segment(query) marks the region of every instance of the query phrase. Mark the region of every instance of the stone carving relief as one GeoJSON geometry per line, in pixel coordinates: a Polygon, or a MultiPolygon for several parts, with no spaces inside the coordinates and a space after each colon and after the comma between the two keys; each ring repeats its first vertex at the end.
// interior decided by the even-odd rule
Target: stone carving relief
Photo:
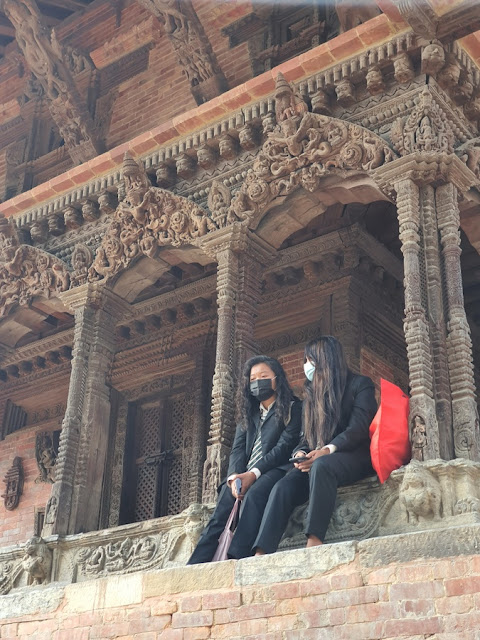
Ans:
{"type": "Polygon", "coordinates": [[[368,172],[395,158],[395,154],[379,136],[357,125],[325,116],[307,112],[306,104],[297,97],[294,91],[281,74],[277,76],[276,105],[277,126],[268,136],[244,182],[230,205],[228,217],[229,222],[236,220],[246,221],[253,227],[270,202],[278,196],[286,196],[301,186],[312,192],[318,188],[322,177],[336,171],[343,174],[347,171],[368,172]]]}
{"type": "Polygon", "coordinates": [[[111,542],[105,545],[90,547],[81,551],[78,557],[78,570],[81,575],[95,577],[115,573],[129,573],[133,570],[146,570],[155,566],[159,558],[164,554],[167,540],[165,536],[155,537],[151,536],[136,540],[129,537],[117,542],[111,542]]]}
{"type": "Polygon", "coordinates": [[[404,510],[406,516],[407,522],[415,524],[419,522],[419,518],[432,519],[436,520],[440,518],[441,514],[442,500],[442,494],[440,485],[431,472],[424,467],[418,460],[412,460],[406,468],[405,473],[400,488],[399,500],[404,510]]]}
{"type": "Polygon", "coordinates": [[[2,216],[0,220],[0,317],[6,316],[15,305],[28,305],[35,296],[42,296],[49,298],[60,292],[67,290],[69,286],[69,274],[63,261],[40,249],[27,245],[20,245],[16,230],[11,222],[2,216]]]}
{"type": "Polygon", "coordinates": [[[42,432],[36,434],[36,458],[39,471],[39,477],[34,481],[37,483],[53,483],[55,479],[55,465],[58,454],[59,431],[53,432],[42,432]]]}
{"type": "Polygon", "coordinates": [[[165,245],[179,246],[183,244],[193,243],[208,232],[216,229],[217,225],[199,206],[188,200],[156,187],[152,187],[145,171],[127,153],[123,165],[123,176],[126,193],[125,198],[117,208],[109,228],[101,243],[92,266],[89,270],[88,280],[92,281],[111,278],[134,259],[143,255],[152,258],[157,255],[159,247],[165,245]]]}
{"type": "Polygon", "coordinates": [[[47,584],[50,580],[52,561],[52,553],[48,548],[44,540],[38,536],[34,536],[26,542],[24,549],[25,553],[22,559],[22,568],[27,573],[29,584],[34,585],[47,584]]]}
{"type": "Polygon", "coordinates": [[[394,148],[403,156],[419,151],[434,151],[452,153],[455,139],[453,132],[443,116],[440,108],[434,100],[429,88],[426,87],[418,98],[416,106],[408,117],[400,117],[393,124],[391,130],[391,138],[394,148]]]}
{"type": "Polygon", "coordinates": [[[7,472],[4,479],[4,482],[6,486],[5,493],[1,496],[4,500],[5,509],[11,511],[15,509],[18,506],[20,498],[23,492],[24,476],[21,457],[15,457],[11,468],[7,472]]]}

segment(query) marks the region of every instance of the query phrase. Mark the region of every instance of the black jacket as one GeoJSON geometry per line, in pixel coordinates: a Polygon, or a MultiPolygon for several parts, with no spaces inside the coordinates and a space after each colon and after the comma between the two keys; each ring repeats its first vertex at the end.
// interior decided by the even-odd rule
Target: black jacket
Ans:
{"type": "MultiPolygon", "coordinates": [[[[275,414],[275,405],[271,408],[266,417],[261,428],[263,457],[255,465],[262,474],[274,468],[278,467],[287,469],[289,466],[288,461],[292,451],[298,443],[301,429],[302,405],[301,400],[295,399],[291,406],[291,418],[287,425],[278,420],[275,414]]],[[[247,471],[247,464],[253,448],[260,419],[260,411],[254,415],[254,426],[250,426],[247,430],[243,430],[239,424],[237,428],[230,456],[227,477],[234,473],[239,474],[247,471]]]]}
{"type": "MultiPolygon", "coordinates": [[[[341,405],[341,415],[333,436],[331,440],[324,444],[332,444],[336,446],[338,451],[350,451],[360,448],[368,448],[370,444],[369,427],[377,410],[377,405],[375,397],[375,388],[372,380],[368,377],[355,374],[349,371],[347,377],[346,385],[341,405]]],[[[310,451],[311,449],[302,432],[299,445],[296,450],[310,451]]]]}

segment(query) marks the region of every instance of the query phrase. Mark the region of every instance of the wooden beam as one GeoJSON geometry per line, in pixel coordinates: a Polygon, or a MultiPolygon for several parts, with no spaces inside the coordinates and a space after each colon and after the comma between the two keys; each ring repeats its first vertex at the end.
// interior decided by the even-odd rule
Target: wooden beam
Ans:
{"type": "Polygon", "coordinates": [[[74,12],[86,8],[89,2],[80,0],[40,0],[39,4],[74,12]]]}

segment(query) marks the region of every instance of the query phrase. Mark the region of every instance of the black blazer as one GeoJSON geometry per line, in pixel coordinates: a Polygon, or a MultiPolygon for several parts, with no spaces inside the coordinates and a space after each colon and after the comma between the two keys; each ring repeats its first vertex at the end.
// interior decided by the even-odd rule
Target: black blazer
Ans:
{"type": "MultiPolygon", "coordinates": [[[[301,400],[295,399],[291,406],[291,417],[287,426],[282,421],[278,421],[274,411],[275,405],[269,411],[262,425],[262,450],[263,456],[255,465],[262,474],[276,467],[288,469],[289,465],[288,461],[294,448],[298,443],[301,429],[302,405],[301,400]]],[[[243,473],[247,470],[247,464],[253,448],[260,419],[260,411],[254,415],[254,425],[245,430],[238,424],[230,456],[227,477],[234,473],[238,474],[243,473]]]]}
{"type": "MultiPolygon", "coordinates": [[[[369,427],[377,410],[377,405],[375,397],[375,386],[369,377],[355,374],[349,371],[347,377],[346,385],[341,405],[341,415],[331,441],[324,444],[332,444],[336,446],[338,451],[350,451],[361,448],[368,448],[370,444],[369,427]]],[[[296,450],[310,451],[311,449],[302,432],[299,445],[296,450]]]]}

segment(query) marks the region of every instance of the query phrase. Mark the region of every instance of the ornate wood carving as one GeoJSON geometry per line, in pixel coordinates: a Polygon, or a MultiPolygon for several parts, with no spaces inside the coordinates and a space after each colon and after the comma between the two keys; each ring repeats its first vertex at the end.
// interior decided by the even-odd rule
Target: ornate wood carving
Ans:
{"type": "Polygon", "coordinates": [[[211,46],[190,0],[136,0],[163,22],[165,31],[172,45],[178,60],[190,84],[191,91],[198,104],[208,101],[227,89],[225,77],[219,67],[211,46]]]}
{"type": "Polygon", "coordinates": [[[215,371],[213,379],[211,423],[204,473],[203,500],[209,502],[214,502],[217,487],[226,471],[229,447],[233,439],[234,425],[234,403],[236,380],[246,359],[256,351],[254,337],[255,309],[260,297],[262,275],[264,267],[275,255],[270,247],[251,234],[243,224],[235,223],[224,229],[207,235],[202,242],[202,248],[216,259],[218,264],[217,277],[217,290],[218,320],[215,371]]]}
{"type": "Polygon", "coordinates": [[[24,474],[23,475],[22,459],[19,457],[15,457],[11,468],[7,472],[4,479],[4,482],[6,486],[5,493],[0,497],[3,497],[5,508],[10,511],[14,510],[18,506],[20,498],[23,492],[24,474]]]}
{"type": "Polygon", "coordinates": [[[146,173],[130,155],[126,154],[123,166],[123,174],[126,192],[125,200],[119,203],[109,228],[98,250],[88,276],[89,281],[104,279],[108,280],[130,264],[132,260],[142,255],[152,258],[157,255],[159,247],[165,245],[177,246],[194,243],[209,231],[217,229],[217,225],[203,209],[186,199],[159,188],[152,187],[146,173]]]}
{"type": "Polygon", "coordinates": [[[396,184],[397,198],[397,208],[400,236],[404,258],[405,311],[404,326],[410,374],[410,416],[420,416],[425,425],[427,436],[427,445],[424,451],[425,458],[433,459],[440,456],[438,426],[435,409],[433,378],[433,366],[428,324],[422,298],[420,242],[420,199],[419,188],[411,180],[405,179],[396,184]]]}
{"type": "Polygon", "coordinates": [[[306,104],[296,96],[294,90],[280,73],[277,78],[276,95],[276,114],[278,123],[273,132],[269,133],[261,151],[254,160],[253,166],[229,207],[228,221],[238,220],[245,221],[254,229],[268,206],[276,197],[287,196],[300,186],[313,193],[319,186],[321,178],[335,172],[342,174],[351,171],[368,172],[394,159],[395,155],[382,138],[363,128],[344,121],[308,112],[306,104]]]}
{"type": "Polygon", "coordinates": [[[20,245],[15,227],[4,216],[0,216],[0,317],[5,317],[13,307],[19,304],[23,306],[28,305],[35,296],[42,296],[50,298],[67,289],[69,285],[69,274],[63,261],[42,250],[26,245],[20,245]]]}
{"type": "Polygon", "coordinates": [[[38,483],[53,483],[55,479],[55,465],[58,454],[58,446],[60,431],[55,431],[51,432],[42,432],[36,434],[36,444],[35,449],[37,465],[39,470],[39,475],[35,482],[38,483]]]}
{"type": "MultiPolygon", "coordinates": [[[[76,87],[69,64],[73,61],[72,54],[73,50],[65,50],[43,23],[42,17],[34,0],[3,0],[3,9],[15,28],[15,37],[29,67],[41,85],[48,100],[50,110],[74,162],[81,163],[101,153],[101,147],[96,137],[93,121],[76,87]]],[[[82,57],[75,56],[75,67],[82,63],[82,57]]]]}
{"type": "Polygon", "coordinates": [[[55,476],[55,481],[46,514],[44,532],[70,533],[97,528],[100,513],[102,480],[108,436],[108,424],[110,412],[109,376],[115,352],[115,326],[119,316],[128,315],[128,306],[114,294],[101,285],[89,283],[63,294],[63,301],[75,312],[75,328],[72,366],[66,412],[63,420],[55,476]]]}
{"type": "Polygon", "coordinates": [[[472,345],[470,331],[466,316],[464,303],[460,259],[460,218],[457,201],[458,197],[456,185],[448,183],[438,187],[436,191],[436,204],[445,274],[446,294],[448,310],[447,339],[448,356],[453,415],[453,431],[456,456],[479,461],[480,454],[479,416],[475,396],[475,386],[472,357],[472,345]]]}

